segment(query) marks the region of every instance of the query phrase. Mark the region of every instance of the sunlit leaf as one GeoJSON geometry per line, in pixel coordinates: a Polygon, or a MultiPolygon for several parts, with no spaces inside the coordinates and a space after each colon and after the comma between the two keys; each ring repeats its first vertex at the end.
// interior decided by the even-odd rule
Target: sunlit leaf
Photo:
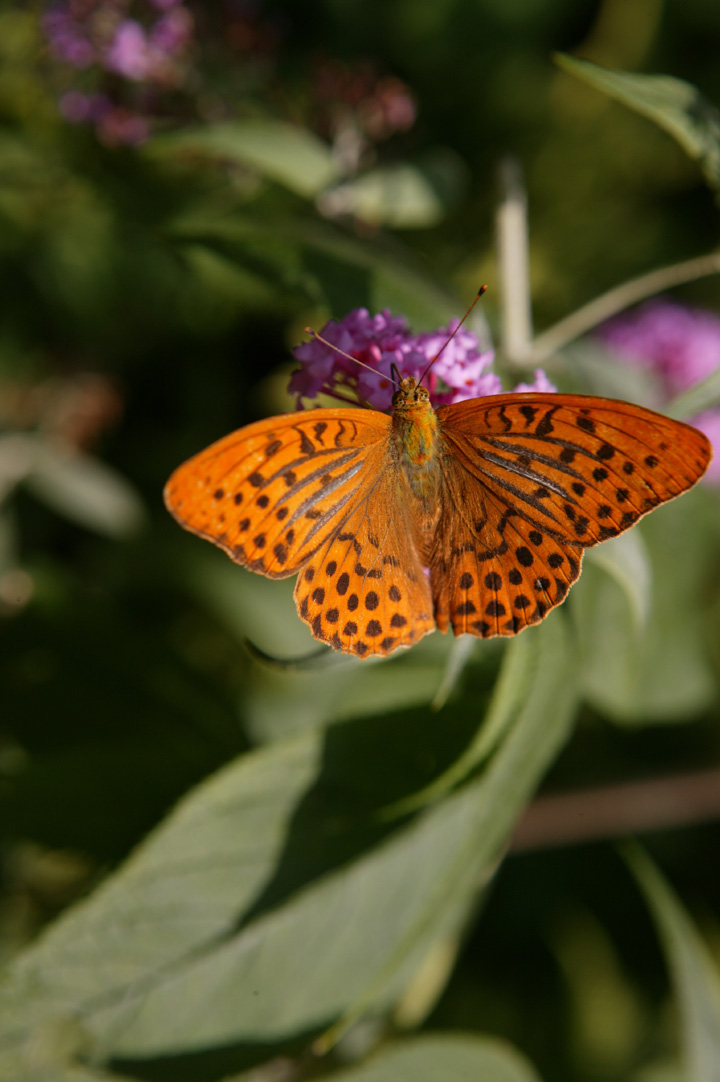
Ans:
{"type": "Polygon", "coordinates": [[[289,821],[301,798],[318,773],[321,745],[318,736],[310,734],[300,740],[240,760],[199,787],[125,865],[121,874],[106,882],[89,901],[76,907],[12,967],[12,976],[0,976],[0,1047],[24,1046],[32,1033],[43,1029],[48,1018],[74,1018],[76,1005],[101,993],[122,998],[148,978],[230,932],[239,917],[267,883],[282,852],[289,821]],[[25,989],[18,1001],[13,990],[25,989]]]}
{"type": "Polygon", "coordinates": [[[101,460],[52,442],[39,435],[27,433],[6,435],[0,441],[0,490],[9,491],[13,485],[21,481],[40,499],[62,515],[100,533],[115,537],[124,537],[136,532],[143,520],[144,510],[139,497],[128,481],[101,460]]]}
{"type": "Polygon", "coordinates": [[[676,396],[665,409],[666,414],[682,420],[686,420],[706,410],[720,405],[720,366],[703,380],[676,396]]]}
{"type": "Polygon", "coordinates": [[[419,169],[412,165],[403,163],[379,167],[324,192],[319,202],[320,210],[329,216],[354,215],[369,223],[394,228],[426,228],[437,224],[444,217],[444,206],[436,191],[419,169]]]}
{"type": "Polygon", "coordinates": [[[643,850],[634,847],[627,852],[628,862],[642,889],[655,919],[671,973],[681,1021],[687,1082],[720,1082],[720,972],[684,907],[643,850]]]}
{"type": "MultiPolygon", "coordinates": [[[[620,721],[636,725],[660,721],[687,721],[708,707],[717,695],[717,683],[709,655],[705,606],[708,602],[708,580],[720,540],[714,495],[701,486],[648,517],[634,532],[639,532],[649,555],[652,578],[649,613],[644,628],[633,615],[629,592],[597,567],[597,561],[589,559],[568,603],[573,615],[582,662],[583,692],[598,710],[620,721]]],[[[629,564],[625,573],[632,574],[629,564]]]]}
{"type": "MultiPolygon", "coordinates": [[[[293,254],[290,262],[296,282],[304,276],[314,278],[323,292],[331,315],[339,317],[356,307],[363,306],[374,312],[388,306],[395,314],[405,314],[415,332],[432,329],[458,314],[462,304],[448,291],[447,282],[435,278],[423,265],[385,238],[376,236],[369,240],[345,232],[332,222],[315,219],[280,219],[270,222],[253,216],[234,213],[230,215],[196,215],[179,218],[170,225],[170,235],[177,241],[194,241],[221,248],[224,253],[242,261],[247,258],[249,246],[263,245],[266,250],[290,247],[293,254]]],[[[483,340],[488,340],[481,318],[473,327],[483,340]]]]}
{"type": "Polygon", "coordinates": [[[561,68],[652,120],[671,134],[689,155],[697,160],[710,187],[716,190],[720,187],[720,112],[690,83],[668,76],[630,74],[609,70],[590,62],[557,53],[556,60],[561,68]]]}
{"type": "Polygon", "coordinates": [[[88,1066],[76,1061],[82,1059],[87,1049],[87,1040],[80,1021],[71,1018],[57,1019],[48,1018],[28,1039],[24,1047],[17,1049],[0,1048],[0,1082],[130,1082],[127,1077],[88,1066]]]}
{"type": "MultiPolygon", "coordinates": [[[[268,1041],[310,1031],[333,1021],[383,1009],[396,1000],[435,940],[459,926],[522,808],[567,732],[575,704],[574,663],[561,619],[546,622],[535,680],[511,730],[480,779],[395,829],[352,861],[307,880],[311,851],[302,843],[306,885],[267,896],[275,903],[258,904],[275,879],[292,873],[293,832],[300,806],[311,786],[322,786],[332,741],[342,747],[346,726],[338,727],[324,738],[314,731],[248,756],[197,788],[128,863],[87,901],[77,906],[16,962],[0,985],[0,1040],[23,1043],[47,1017],[80,1016],[95,1045],[117,1056],[142,1057],[193,1050],[240,1041],[268,1041]],[[285,853],[292,866],[283,872],[285,853]]],[[[349,806],[335,803],[332,774],[325,783],[327,807],[311,825],[315,846],[336,844],[337,831],[355,829],[349,806]]]]}
{"type": "Polygon", "coordinates": [[[451,1033],[447,1034],[429,1034],[384,1046],[365,1063],[329,1075],[328,1079],[334,1082],[442,1082],[539,1082],[539,1077],[527,1060],[508,1044],[489,1037],[451,1033]]]}
{"type": "Polygon", "coordinates": [[[649,618],[652,599],[652,570],[649,554],[643,540],[642,532],[635,530],[610,540],[598,548],[590,549],[585,558],[608,573],[623,591],[638,632],[642,632],[646,628],[649,618]]]}
{"type": "Polygon", "coordinates": [[[65,516],[95,531],[114,537],[128,536],[138,531],[144,516],[144,509],[135,489],[117,472],[99,459],[77,452],[66,452],[62,449],[44,445],[40,450],[33,467],[26,479],[26,485],[43,501],[65,516]]]}
{"type": "Polygon", "coordinates": [[[338,174],[329,146],[307,129],[271,119],[252,119],[218,124],[196,129],[186,129],[179,133],[157,137],[148,146],[148,152],[166,155],[198,155],[243,164],[304,197],[312,197],[335,180],[338,174]]]}

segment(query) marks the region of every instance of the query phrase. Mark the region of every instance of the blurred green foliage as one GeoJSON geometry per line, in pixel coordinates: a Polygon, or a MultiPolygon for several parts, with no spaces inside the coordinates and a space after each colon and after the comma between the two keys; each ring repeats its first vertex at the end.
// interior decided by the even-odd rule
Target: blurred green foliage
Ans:
{"type": "MultiPolygon", "coordinates": [[[[497,338],[502,312],[493,242],[500,162],[509,155],[522,162],[530,209],[530,282],[539,330],[626,278],[706,253],[716,242],[718,209],[693,156],[711,164],[719,149],[710,103],[720,103],[720,10],[715,0],[427,0],[395,3],[313,0],[300,8],[279,2],[197,8],[187,82],[153,113],[154,135],[136,146],[103,141],[92,127],[64,120],[57,101],[92,78],[53,57],[40,25],[45,4],[0,4],[0,854],[0,957],[0,1080],[217,1079],[299,1079],[329,1072],[350,1082],[475,1077],[493,1082],[717,1079],[718,824],[685,825],[682,806],[654,808],[647,843],[701,929],[642,855],[629,858],[638,886],[590,820],[582,843],[562,849],[552,831],[532,853],[516,847],[497,871],[515,823],[537,788],[576,791],[708,768],[718,762],[720,496],[706,485],[652,516],[619,544],[591,554],[566,606],[513,644],[475,643],[466,657],[439,634],[381,665],[323,656],[293,611],[292,583],[259,580],[179,531],[161,506],[162,483],[183,458],[246,421],[288,408],[289,351],[305,327],[362,305],[407,315],[416,331],[444,324],[488,280],[485,333],[497,338]],[[557,50],[613,68],[675,76],[658,105],[654,85],[575,69],[592,87],[552,63],[557,50]],[[383,91],[418,116],[380,134],[358,107],[383,91]],[[668,956],[672,993],[650,911],[668,956]],[[358,102],[341,96],[355,84],[365,88],[358,102]],[[262,657],[300,659],[289,669],[262,657]]],[[[654,388],[588,343],[576,342],[547,363],[560,385],[653,403],[654,388]]],[[[718,278],[706,277],[678,288],[680,299],[718,308],[718,278]]],[[[114,75],[104,90],[129,94],[114,75]]]]}

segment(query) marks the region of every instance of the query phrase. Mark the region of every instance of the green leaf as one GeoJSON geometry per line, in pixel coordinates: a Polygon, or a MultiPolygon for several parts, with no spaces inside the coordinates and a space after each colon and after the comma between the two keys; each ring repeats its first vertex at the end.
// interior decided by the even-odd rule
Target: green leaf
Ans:
{"type": "MultiPolygon", "coordinates": [[[[468,777],[492,752],[508,730],[516,721],[522,705],[532,693],[542,652],[542,636],[546,633],[543,627],[534,635],[514,638],[506,647],[501,667],[485,717],[474,738],[461,756],[443,773],[422,790],[384,810],[384,816],[394,817],[419,808],[445,795],[468,777]]],[[[465,636],[458,641],[462,651],[475,645],[471,636],[465,636]]]]}
{"type": "Polygon", "coordinates": [[[720,1082],[720,971],[689,916],[676,896],[642,849],[634,845],[626,855],[630,867],[644,893],[654,917],[672,976],[681,1022],[687,1082],[720,1082]]]}
{"type": "Polygon", "coordinates": [[[187,129],[177,134],[158,136],[147,144],[148,153],[166,156],[204,156],[237,163],[250,167],[265,177],[282,185],[304,198],[311,198],[338,179],[338,171],[329,146],[308,130],[283,122],[267,119],[251,119],[224,123],[198,129],[187,129]]]}
{"type": "Polygon", "coordinates": [[[53,1019],[49,1018],[32,1035],[24,1048],[8,1050],[0,1047],[0,1082],[131,1082],[127,1077],[108,1073],[73,1061],[87,1051],[87,1036],[78,1020],[71,1018],[53,1019]]]}
{"type": "Polygon", "coordinates": [[[407,163],[389,165],[378,167],[324,192],[319,202],[320,210],[330,216],[351,214],[370,224],[392,228],[427,228],[438,224],[444,216],[445,208],[434,187],[417,167],[407,163]]]}
{"type": "MultiPolygon", "coordinates": [[[[348,726],[336,726],[324,736],[312,731],[247,756],[196,789],[135,855],[90,898],[65,916],[13,964],[0,987],[0,1042],[22,1046],[48,1018],[80,1017],[97,1055],[136,1058],[185,1053],[228,1043],[273,1041],[316,1030],[342,1016],[344,1024],[363,1014],[385,1009],[397,1000],[436,940],[458,930],[528,797],[567,734],[576,701],[573,656],[562,619],[552,618],[543,627],[535,679],[512,727],[482,776],[444,801],[407,821],[348,862],[340,846],[337,863],[321,871],[343,831],[368,832],[371,825],[329,772],[336,750],[347,746],[348,726]],[[302,830],[303,814],[313,829],[293,843],[293,831],[302,830]],[[314,860],[320,874],[308,875],[314,860]]],[[[375,775],[366,782],[375,793],[381,779],[375,775]]]]}
{"type": "Polygon", "coordinates": [[[99,533],[114,537],[130,536],[138,530],[144,517],[144,508],[134,488],[118,473],[100,460],[50,441],[39,435],[18,432],[0,438],[0,498],[21,481],[41,500],[66,517],[99,533]]]}
{"type": "Polygon", "coordinates": [[[27,1033],[54,1017],[74,1017],[76,1004],[94,1002],[97,996],[122,997],[151,977],[230,932],[236,921],[269,880],[282,851],[289,820],[318,770],[321,748],[318,736],[311,733],[299,740],[243,758],[198,787],[128,861],[119,874],[110,878],[89,900],[72,909],[0,979],[0,1047],[24,1040],[27,1033]]]}
{"type": "Polygon", "coordinates": [[[635,625],[636,632],[640,633],[647,627],[652,600],[652,569],[649,555],[641,532],[636,530],[607,541],[597,548],[590,549],[585,558],[609,574],[620,587],[624,594],[635,625]]]}
{"type": "Polygon", "coordinates": [[[447,1034],[428,1034],[384,1046],[365,1063],[326,1076],[333,1082],[430,1082],[539,1082],[539,1077],[530,1064],[514,1048],[499,1040],[486,1037],[451,1033],[447,1034]]]}
{"type": "Polygon", "coordinates": [[[8,1059],[0,1053],[0,1082],[137,1082],[128,1076],[96,1070],[79,1064],[59,1064],[50,1060],[46,1065],[33,1063],[30,1067],[26,1058],[13,1056],[8,1059]]]}
{"type": "Polygon", "coordinates": [[[99,533],[116,538],[128,537],[138,532],[144,517],[144,508],[134,488],[117,472],[99,459],[77,452],[66,451],[43,443],[38,449],[38,455],[32,469],[26,479],[26,485],[35,495],[64,516],[99,533]]]}
{"type": "MultiPolygon", "coordinates": [[[[256,249],[281,252],[284,265],[290,266],[289,278],[308,292],[311,278],[317,284],[312,291],[316,300],[324,301],[334,317],[339,318],[352,308],[365,306],[373,313],[387,307],[397,314],[405,314],[414,331],[431,330],[458,313],[462,305],[436,277],[429,266],[419,261],[412,253],[383,236],[374,236],[371,241],[354,235],[334,223],[318,219],[280,218],[276,215],[271,221],[235,212],[231,215],[194,215],[176,219],[169,228],[170,237],[177,242],[203,243],[241,262],[255,256],[256,249]]],[[[482,318],[473,327],[482,340],[489,341],[482,318]]]]}
{"type": "Polygon", "coordinates": [[[720,367],[703,380],[678,395],[663,410],[670,416],[683,420],[690,418],[708,409],[716,407],[720,404],[720,367]]]}
{"type": "Polygon", "coordinates": [[[580,649],[584,695],[601,712],[625,724],[687,721],[717,700],[717,681],[710,658],[707,631],[709,597],[707,587],[720,543],[720,530],[714,493],[700,486],[651,514],[632,533],[640,533],[650,558],[652,589],[649,614],[644,628],[634,617],[627,590],[601,572],[596,560],[587,560],[579,584],[573,589],[569,603],[580,649]]]}
{"type": "Polygon", "coordinates": [[[641,1068],[632,1075],[629,1082],[688,1082],[681,1064],[672,1059],[663,1058],[641,1068]]]}
{"type": "Polygon", "coordinates": [[[294,580],[267,580],[237,567],[221,552],[193,543],[192,557],[181,562],[177,577],[208,607],[240,644],[250,641],[261,653],[280,660],[314,659],[296,670],[257,661],[253,681],[242,689],[252,740],[262,742],[279,739],[308,728],[351,717],[372,716],[414,705],[427,704],[433,697],[442,678],[443,665],[451,642],[438,634],[388,662],[361,662],[320,646],[297,616],[292,595],[294,580]],[[318,669],[322,669],[322,679],[318,679],[318,669]]]}
{"type": "Polygon", "coordinates": [[[656,382],[651,374],[645,370],[620,359],[591,335],[574,341],[562,350],[562,365],[557,374],[563,382],[563,389],[638,403],[665,412],[656,382]]]}
{"type": "Polygon", "coordinates": [[[669,76],[641,75],[611,71],[593,63],[557,53],[556,61],[561,68],[652,120],[674,137],[690,157],[697,160],[709,186],[715,190],[720,189],[720,112],[691,84],[669,76]]]}
{"type": "Polygon", "coordinates": [[[451,694],[458,684],[463,672],[473,655],[477,653],[476,648],[479,644],[470,636],[462,636],[452,640],[446,658],[442,679],[431,704],[431,708],[436,711],[442,709],[451,694]]]}

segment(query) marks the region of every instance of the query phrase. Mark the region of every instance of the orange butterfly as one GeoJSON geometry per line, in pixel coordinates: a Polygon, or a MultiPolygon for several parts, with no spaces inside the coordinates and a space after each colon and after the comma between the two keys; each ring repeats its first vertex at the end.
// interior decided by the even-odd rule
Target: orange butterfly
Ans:
{"type": "Polygon", "coordinates": [[[225,437],[176,469],[165,488],[165,504],[183,527],[219,545],[235,562],[274,579],[299,573],[294,595],[298,612],[319,641],[362,658],[410,646],[435,628],[483,637],[514,635],[541,620],[564,599],[580,572],[583,549],[624,532],[648,511],[692,487],[705,472],[712,455],[709,439],[692,427],[629,403],[589,396],[548,393],[499,394],[432,408],[428,391],[413,376],[401,379],[393,398],[392,416],[371,409],[341,408],[316,409],[265,419],[225,437]]]}

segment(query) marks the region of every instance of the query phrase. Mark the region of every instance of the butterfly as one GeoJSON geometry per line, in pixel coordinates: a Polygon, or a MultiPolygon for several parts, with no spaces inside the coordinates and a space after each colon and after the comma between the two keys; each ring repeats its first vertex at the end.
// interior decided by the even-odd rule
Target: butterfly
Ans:
{"type": "Polygon", "coordinates": [[[267,418],[228,435],[180,466],[171,476],[164,491],[166,506],[184,528],[216,544],[239,564],[273,579],[298,574],[294,595],[298,613],[317,640],[363,659],[412,645],[433,629],[482,637],[511,636],[540,621],[564,600],[580,573],[583,549],[623,533],[652,509],[691,488],[705,472],[713,452],[706,436],[692,427],[633,404],[592,396],[536,392],[499,394],[432,408],[428,390],[413,376],[399,379],[391,415],[371,409],[323,408],[267,418]]]}

